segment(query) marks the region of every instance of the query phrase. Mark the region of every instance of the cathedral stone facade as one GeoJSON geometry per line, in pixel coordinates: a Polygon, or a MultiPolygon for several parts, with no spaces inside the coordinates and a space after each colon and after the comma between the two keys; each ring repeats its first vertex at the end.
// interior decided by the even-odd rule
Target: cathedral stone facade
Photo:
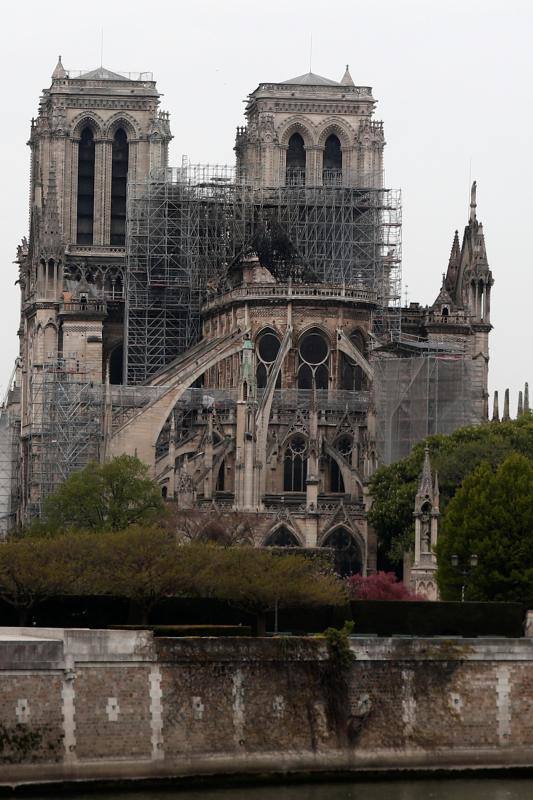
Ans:
{"type": "Polygon", "coordinates": [[[391,277],[399,258],[387,231],[396,227],[383,181],[383,124],[373,118],[376,103],[369,87],[355,86],[348,69],[339,82],[309,73],[281,83],[261,83],[248,99],[245,126],[237,128],[235,169],[229,186],[223,173],[193,181],[186,167],[176,171],[168,168],[169,115],[159,110],[159,94],[150,74],[121,75],[102,68],[78,75],[66,70],[60,60],[31,127],[31,229],[18,251],[22,301],[19,356],[12,404],[19,427],[10,514],[21,522],[41,511],[43,498],[67,475],[91,459],[130,453],[147,462],[165,497],[202,531],[202,520],[237,518],[255,545],[335,548],[341,573],[376,569],[376,541],[367,523],[368,481],[380,462],[377,429],[382,424],[376,377],[382,361],[408,360],[414,349],[448,357],[460,342],[456,357],[477,365],[467,385],[469,422],[483,421],[486,411],[491,276],[473,188],[470,218],[461,248],[456,237],[443,287],[430,309],[413,304],[403,311],[405,336],[399,329],[399,294],[391,277]],[[141,251],[131,243],[151,218],[162,233],[141,251]],[[143,381],[128,381],[128,362],[143,360],[143,381]],[[174,332],[187,321],[187,347],[174,332]],[[183,295],[184,285],[196,302],[168,301],[183,295]]]}

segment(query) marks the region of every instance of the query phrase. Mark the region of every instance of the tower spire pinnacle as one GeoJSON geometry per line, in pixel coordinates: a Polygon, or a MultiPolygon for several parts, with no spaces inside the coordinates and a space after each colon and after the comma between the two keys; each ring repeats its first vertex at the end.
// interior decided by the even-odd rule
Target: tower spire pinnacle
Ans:
{"type": "Polygon", "coordinates": [[[58,79],[62,79],[68,77],[68,74],[64,68],[62,62],[62,58],[60,54],[58,57],[58,62],[52,74],[52,80],[58,79]]]}
{"type": "Polygon", "coordinates": [[[354,86],[354,83],[349,70],[349,66],[347,63],[345,72],[342,79],[341,80],[341,85],[348,86],[354,86]]]}
{"type": "Polygon", "coordinates": [[[475,222],[477,219],[476,213],[477,203],[477,182],[473,181],[471,188],[470,203],[470,222],[475,222]]]}

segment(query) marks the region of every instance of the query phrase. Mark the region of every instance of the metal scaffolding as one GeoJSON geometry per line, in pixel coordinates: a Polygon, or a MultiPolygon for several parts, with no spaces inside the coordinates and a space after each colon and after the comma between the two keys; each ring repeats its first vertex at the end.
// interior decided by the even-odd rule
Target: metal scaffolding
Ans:
{"type": "Polygon", "coordinates": [[[475,363],[458,345],[448,350],[427,343],[420,348],[420,352],[408,355],[389,352],[375,352],[372,361],[375,375],[374,392],[376,415],[376,441],[380,463],[389,464],[407,457],[416,443],[433,434],[449,434],[461,427],[479,423],[483,413],[481,392],[477,401],[472,395],[472,386],[475,382],[475,363]]]}
{"type": "Polygon", "coordinates": [[[69,362],[60,360],[47,365],[33,377],[31,388],[31,403],[32,417],[28,442],[30,473],[28,477],[33,496],[30,505],[31,516],[41,515],[43,501],[72,473],[85,467],[88,462],[99,459],[103,432],[103,385],[95,385],[85,373],[69,368],[69,362]]]}
{"type": "Polygon", "coordinates": [[[15,525],[19,485],[18,476],[20,420],[15,410],[18,406],[18,402],[10,406],[5,402],[0,410],[0,541],[4,539],[15,525]]]}
{"type": "Polygon", "coordinates": [[[306,282],[341,284],[374,290],[378,299],[374,330],[379,336],[390,329],[400,331],[401,215],[399,193],[379,188],[367,189],[336,186],[287,186],[271,188],[257,186],[256,182],[236,178],[235,170],[226,166],[185,165],[180,168],[159,170],[148,179],[129,186],[126,301],[126,382],[131,385],[142,383],[200,338],[200,307],[206,291],[227,289],[228,272],[255,248],[259,234],[282,236],[289,250],[294,273],[284,261],[276,277],[280,282],[292,280],[297,273],[306,282]]]}

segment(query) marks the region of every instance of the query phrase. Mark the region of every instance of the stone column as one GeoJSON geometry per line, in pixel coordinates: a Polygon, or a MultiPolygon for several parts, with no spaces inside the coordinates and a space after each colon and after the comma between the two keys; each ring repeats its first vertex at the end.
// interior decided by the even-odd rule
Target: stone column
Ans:
{"type": "Polygon", "coordinates": [[[286,182],[286,161],[288,146],[286,145],[280,145],[278,148],[278,172],[277,179],[275,176],[275,186],[284,186],[286,182]]]}
{"type": "Polygon", "coordinates": [[[110,231],[111,176],[112,144],[111,139],[95,139],[95,176],[94,199],[94,214],[93,245],[100,246],[109,243],[110,231]]]}
{"type": "Polygon", "coordinates": [[[66,244],[77,242],[77,193],[78,175],[79,137],[71,140],[70,147],[70,160],[71,164],[70,177],[70,204],[66,201],[66,215],[65,238],[66,244]]]}

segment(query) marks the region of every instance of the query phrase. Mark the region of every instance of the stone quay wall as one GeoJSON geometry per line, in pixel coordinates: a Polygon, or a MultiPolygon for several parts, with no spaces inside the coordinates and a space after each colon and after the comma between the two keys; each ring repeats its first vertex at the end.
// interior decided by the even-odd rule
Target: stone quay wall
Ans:
{"type": "Polygon", "coordinates": [[[446,769],[533,766],[533,639],[470,639],[351,638],[353,665],[345,670],[329,659],[324,638],[213,638],[155,639],[147,632],[70,629],[0,628],[0,786],[49,781],[160,778],[227,774],[418,769],[446,769]]]}

